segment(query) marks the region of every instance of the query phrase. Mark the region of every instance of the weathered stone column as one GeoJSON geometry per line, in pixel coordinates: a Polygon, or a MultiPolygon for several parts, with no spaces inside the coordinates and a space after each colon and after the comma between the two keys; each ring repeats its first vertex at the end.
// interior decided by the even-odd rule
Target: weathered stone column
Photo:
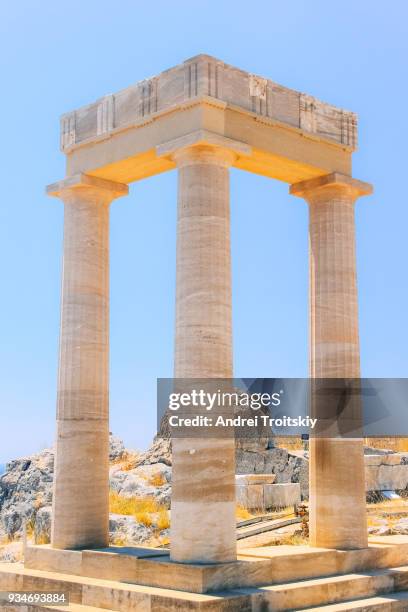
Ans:
{"type": "MultiPolygon", "coordinates": [[[[232,378],[232,324],[229,189],[229,168],[235,157],[232,152],[222,148],[202,145],[183,149],[173,155],[179,169],[175,354],[175,377],[180,379],[191,378],[232,378]]],[[[235,451],[233,439],[195,438],[177,439],[173,440],[173,466],[171,520],[171,559],[182,562],[222,562],[236,560],[235,477],[235,451]]]]}
{"type": "MultiPolygon", "coordinates": [[[[290,192],[307,200],[310,208],[309,240],[310,250],[310,372],[311,378],[360,378],[360,368],[355,248],[354,203],[358,196],[370,194],[373,190],[370,185],[339,174],[335,173],[292,185],[290,192]]],[[[314,546],[344,549],[363,548],[367,546],[363,444],[362,439],[319,438],[310,440],[310,544],[314,546]]]]}
{"type": "Polygon", "coordinates": [[[47,187],[47,194],[60,197],[64,203],[64,242],[57,417],[56,459],[54,477],[52,547],[60,548],[102,547],[108,544],[109,442],[108,405],[109,383],[108,379],[109,339],[109,206],[112,200],[128,193],[127,186],[85,175],[78,175],[47,187]]]}

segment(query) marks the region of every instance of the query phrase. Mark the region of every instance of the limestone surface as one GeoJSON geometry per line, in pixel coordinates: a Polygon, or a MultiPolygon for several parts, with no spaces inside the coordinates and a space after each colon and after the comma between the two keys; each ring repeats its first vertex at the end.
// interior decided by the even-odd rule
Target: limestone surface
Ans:
{"type": "MultiPolygon", "coordinates": [[[[232,166],[290,183],[292,194],[306,198],[310,207],[310,373],[312,377],[360,377],[354,225],[354,202],[358,196],[371,193],[371,186],[351,178],[351,156],[356,147],[356,116],[202,54],[168,71],[62,117],[61,146],[67,157],[67,178],[49,187],[47,193],[61,197],[65,206],[63,279],[58,396],[57,443],[53,504],[52,543],[54,548],[102,547],[108,544],[109,248],[109,202],[128,192],[127,183],[178,167],[177,273],[176,278],[175,379],[232,378],[232,338],[229,170],[232,166]]],[[[174,438],[172,446],[172,520],[171,559],[178,562],[227,562],[236,560],[235,515],[235,440],[174,438]]],[[[362,439],[326,439],[310,440],[311,545],[361,549],[367,547],[363,449],[362,439]]],[[[126,493],[143,489],[139,473],[127,478],[117,471],[115,485],[126,493]]],[[[301,458],[295,458],[298,482],[303,478],[301,458]]],[[[271,459],[266,453],[261,459],[250,458],[265,464],[271,459]]],[[[269,472],[254,465],[252,472],[269,472]]]]}
{"type": "Polygon", "coordinates": [[[202,98],[212,99],[216,102],[227,104],[298,129],[352,148],[356,148],[357,128],[356,114],[321,101],[314,97],[285,87],[268,78],[246,72],[209,55],[200,54],[160,74],[118,92],[103,97],[96,102],[63,115],[61,119],[61,147],[64,152],[68,152],[85,143],[125,129],[130,126],[178,108],[184,104],[202,98]]]}
{"type": "MultiPolygon", "coordinates": [[[[232,379],[232,318],[229,169],[235,157],[230,150],[218,147],[198,146],[177,150],[174,156],[179,169],[178,198],[175,346],[175,368],[174,375],[176,379],[232,379]]],[[[235,508],[235,443],[233,438],[209,438],[175,438],[172,443],[173,467],[171,534],[171,557],[175,562],[208,562],[231,561],[236,559],[235,508]]]]}
{"type": "MultiPolygon", "coordinates": [[[[48,541],[50,537],[51,511],[53,492],[54,462],[54,449],[46,449],[40,453],[11,461],[6,466],[6,471],[0,478],[0,540],[18,538],[22,536],[25,523],[39,541],[48,541]]],[[[130,452],[125,449],[123,441],[111,434],[109,456],[111,461],[110,476],[110,488],[125,497],[130,496],[152,497],[159,503],[169,507],[171,487],[171,469],[163,464],[145,465],[138,468],[136,464],[131,470],[123,470],[130,452]],[[154,486],[149,483],[153,476],[160,476],[159,480],[153,480],[154,486]]],[[[114,537],[114,530],[110,530],[110,536],[114,537]]],[[[136,539],[132,536],[132,543],[138,543],[136,539]]],[[[115,521],[109,525],[116,525],[115,521]]]]}
{"type": "MultiPolygon", "coordinates": [[[[340,378],[359,379],[360,373],[357,283],[356,272],[354,203],[358,197],[372,193],[372,186],[338,173],[332,174],[291,185],[290,192],[294,195],[305,198],[309,205],[309,277],[310,377],[318,379],[333,379],[340,378]]],[[[363,445],[361,437],[340,437],[326,437],[310,439],[310,540],[312,545],[336,548],[363,548],[367,547],[363,445]]],[[[314,416],[320,419],[325,418],[327,407],[322,402],[314,416]]],[[[358,407],[353,408],[353,419],[358,413],[358,407]]],[[[316,411],[316,400],[312,405],[312,411],[316,411]]]]}

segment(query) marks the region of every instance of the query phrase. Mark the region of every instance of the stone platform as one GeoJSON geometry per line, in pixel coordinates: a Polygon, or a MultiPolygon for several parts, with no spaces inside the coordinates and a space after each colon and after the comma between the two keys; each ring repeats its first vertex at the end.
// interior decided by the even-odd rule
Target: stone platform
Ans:
{"type": "Polygon", "coordinates": [[[276,474],[251,474],[247,475],[235,475],[236,493],[236,498],[239,505],[249,510],[264,511],[273,509],[277,510],[297,505],[301,500],[301,492],[299,483],[275,483],[276,474]]]}
{"type": "MultiPolygon", "coordinates": [[[[120,612],[170,612],[180,610],[260,612],[292,610],[408,610],[408,536],[389,536],[371,541],[367,549],[348,551],[312,548],[305,546],[285,546],[242,549],[237,562],[208,565],[174,563],[170,561],[167,551],[149,548],[111,548],[100,550],[67,551],[54,550],[47,546],[27,546],[25,564],[0,564],[0,591],[64,591],[70,593],[70,606],[52,607],[53,610],[87,612],[94,610],[108,610],[120,612]]],[[[27,612],[48,608],[27,607],[27,612]]]]}

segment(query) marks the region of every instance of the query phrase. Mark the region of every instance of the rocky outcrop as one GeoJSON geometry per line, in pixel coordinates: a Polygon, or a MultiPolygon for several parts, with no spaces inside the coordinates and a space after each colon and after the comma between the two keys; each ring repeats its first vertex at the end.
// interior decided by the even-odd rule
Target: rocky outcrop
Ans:
{"type": "MultiPolygon", "coordinates": [[[[37,542],[47,542],[50,538],[54,464],[54,453],[52,449],[46,449],[40,453],[12,461],[7,464],[5,473],[0,476],[0,541],[21,537],[25,524],[37,542]]],[[[169,508],[171,488],[171,461],[165,443],[140,455],[127,451],[121,439],[111,435],[109,456],[111,461],[110,476],[110,488],[124,497],[151,497],[161,506],[169,508]],[[127,461],[132,456],[132,462],[127,461]]],[[[111,515],[112,538],[121,538],[126,536],[131,543],[143,543],[153,536],[154,522],[149,528],[140,524],[132,517],[117,519],[117,515],[111,515]]]]}
{"type": "Polygon", "coordinates": [[[152,445],[148,450],[141,454],[138,460],[138,465],[148,465],[157,463],[161,463],[171,467],[172,463],[172,459],[171,442],[168,438],[160,438],[156,437],[152,445]]]}
{"type": "Polygon", "coordinates": [[[125,543],[129,545],[136,544],[142,544],[151,540],[152,536],[152,529],[136,520],[135,517],[127,515],[110,514],[109,521],[109,528],[111,540],[113,544],[120,544],[125,543]]]}
{"type": "MultiPolygon", "coordinates": [[[[6,466],[6,471],[0,477],[0,545],[2,539],[9,540],[21,536],[25,523],[37,542],[47,542],[50,536],[52,504],[52,486],[54,466],[54,454],[52,449],[46,449],[40,453],[11,461],[6,466]]],[[[171,442],[164,438],[157,438],[149,449],[141,454],[126,450],[122,440],[110,435],[110,487],[122,498],[150,498],[161,508],[170,508],[172,467],[171,442]]],[[[236,474],[260,474],[273,475],[275,484],[299,483],[302,499],[308,499],[308,451],[292,451],[271,447],[270,441],[266,440],[237,443],[236,454],[236,474]]],[[[371,448],[365,450],[366,482],[368,492],[387,490],[408,490],[408,454],[386,451],[371,452],[371,448]]],[[[165,529],[157,529],[154,516],[147,525],[133,517],[125,514],[110,514],[111,539],[135,544],[147,542],[160,531],[161,536],[166,533],[165,529]]]]}
{"type": "Polygon", "coordinates": [[[22,543],[20,542],[11,542],[4,546],[0,545],[0,563],[14,563],[21,562],[23,556],[22,543]]]}
{"type": "MultiPolygon", "coordinates": [[[[146,525],[139,521],[133,516],[129,515],[115,514],[111,513],[109,517],[109,525],[110,539],[112,544],[123,545],[121,544],[133,545],[144,544],[151,541],[158,529],[157,525],[154,521],[154,516],[151,524],[146,525]]],[[[35,535],[35,541],[40,543],[49,541],[50,537],[51,528],[52,506],[47,506],[40,509],[36,515],[34,535],[35,535]]],[[[160,530],[160,538],[168,537],[168,530],[160,530]]]]}
{"type": "MultiPolygon", "coordinates": [[[[301,451],[291,452],[281,448],[271,447],[271,441],[266,438],[254,440],[240,440],[236,449],[236,474],[276,474],[276,483],[299,483],[303,500],[308,497],[308,452],[301,451]]],[[[146,452],[141,454],[138,461],[138,465],[145,465],[159,463],[172,466],[171,445],[170,440],[157,437],[150,448],[146,452]]]]}
{"type": "Polygon", "coordinates": [[[152,522],[149,526],[144,524],[132,516],[116,514],[110,514],[109,523],[110,536],[113,544],[119,545],[125,543],[128,545],[136,545],[152,543],[152,539],[156,539],[158,544],[169,537],[169,529],[163,529],[157,524],[156,517],[152,515],[152,522]]]}
{"type": "Polygon", "coordinates": [[[127,454],[123,440],[116,436],[110,433],[109,448],[109,458],[110,462],[120,461],[118,460],[124,459],[127,454]]]}
{"type": "Polygon", "coordinates": [[[54,452],[50,449],[46,449],[40,453],[24,458],[11,461],[6,465],[6,471],[0,478],[0,536],[10,538],[21,533],[24,522],[33,528],[35,517],[40,508],[52,504],[52,487],[54,463],[54,452]]]}
{"type": "Polygon", "coordinates": [[[146,464],[140,465],[131,470],[124,470],[119,466],[112,466],[110,470],[110,485],[111,489],[124,497],[152,497],[160,504],[170,508],[171,484],[171,467],[162,463],[155,463],[150,465],[146,464]]]}
{"type": "MultiPolygon", "coordinates": [[[[54,469],[54,453],[52,449],[46,449],[40,453],[12,461],[7,464],[5,473],[0,476],[0,540],[17,538],[21,536],[25,524],[38,542],[47,542],[50,536],[53,473],[54,469]]],[[[153,498],[157,504],[166,508],[170,508],[171,486],[171,443],[168,439],[156,438],[152,446],[145,452],[138,454],[127,450],[119,438],[110,436],[110,488],[123,497],[153,498]]],[[[276,483],[300,483],[303,498],[307,497],[308,492],[307,473],[307,457],[294,454],[280,448],[268,448],[267,444],[257,445],[237,446],[237,473],[244,474],[258,473],[275,474],[276,483]]],[[[151,530],[133,525],[134,520],[130,517],[118,520],[114,514],[110,525],[120,525],[114,530],[119,531],[119,536],[112,531],[111,536],[120,540],[126,532],[128,538],[133,542],[144,542],[151,530]]]]}
{"type": "Polygon", "coordinates": [[[52,506],[45,506],[38,509],[35,516],[34,527],[34,538],[37,543],[46,543],[50,540],[51,530],[52,506]]]}
{"type": "MultiPolygon", "coordinates": [[[[44,528],[43,521],[44,509],[49,508],[52,502],[52,489],[54,466],[54,449],[46,449],[39,453],[11,461],[6,464],[5,473],[0,476],[0,537],[11,538],[21,534],[24,522],[32,530],[50,531],[44,528]]],[[[112,435],[110,435],[110,461],[118,461],[125,457],[126,451],[122,440],[112,435]]]]}

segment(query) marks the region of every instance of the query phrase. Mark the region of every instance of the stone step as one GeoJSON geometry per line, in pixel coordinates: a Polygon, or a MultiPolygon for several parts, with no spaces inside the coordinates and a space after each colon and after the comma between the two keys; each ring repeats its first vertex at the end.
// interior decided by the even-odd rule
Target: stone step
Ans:
{"type": "Polygon", "coordinates": [[[297,609],[292,612],[310,612],[314,611],[329,612],[344,612],[351,611],[370,612],[374,611],[391,612],[407,612],[408,608],[408,591],[402,591],[397,593],[392,593],[382,596],[378,596],[356,600],[351,600],[340,603],[326,605],[304,609],[304,608],[297,609]]]}
{"type": "MultiPolygon", "coordinates": [[[[234,592],[211,594],[200,594],[163,588],[144,586],[111,580],[64,574],[48,571],[27,569],[21,564],[0,563],[0,591],[37,591],[41,592],[54,591],[69,593],[70,604],[69,611],[73,610],[73,605],[81,604],[93,608],[121,612],[175,612],[181,610],[196,610],[200,612],[229,612],[234,611],[251,612],[251,593],[234,592]]],[[[43,605],[39,610],[46,609],[43,605]]]]}
{"type": "Polygon", "coordinates": [[[296,609],[307,609],[311,607],[324,604],[341,602],[347,599],[354,599],[373,596],[391,592],[408,587],[408,566],[381,570],[366,571],[362,573],[355,573],[293,582],[262,587],[258,590],[262,593],[262,599],[271,610],[278,612],[296,609]]]}
{"type": "Polygon", "coordinates": [[[0,591],[14,590],[19,591],[57,591],[69,593],[70,606],[52,606],[32,607],[30,611],[45,609],[63,612],[95,612],[102,609],[112,612],[139,612],[143,610],[154,612],[171,612],[184,609],[211,612],[235,612],[265,611],[282,612],[290,610],[372,610],[408,610],[408,566],[304,580],[249,589],[236,589],[223,593],[202,594],[163,588],[144,586],[104,579],[79,576],[41,570],[26,569],[20,564],[0,564],[0,591]],[[370,607],[360,606],[361,602],[369,602],[370,607]],[[385,602],[388,607],[377,607],[385,602]]]}
{"type": "Polygon", "coordinates": [[[101,612],[102,609],[105,612],[116,612],[110,609],[91,606],[80,604],[70,604],[67,606],[51,606],[43,607],[43,609],[58,612],[101,612]]]}
{"type": "Polygon", "coordinates": [[[110,609],[91,606],[81,604],[71,603],[71,604],[62,606],[58,605],[43,605],[39,608],[31,608],[30,612],[36,612],[42,610],[47,610],[55,612],[101,612],[102,610],[105,612],[116,612],[110,609]]]}
{"type": "Polygon", "coordinates": [[[49,571],[62,574],[82,576],[188,592],[209,593],[225,589],[237,589],[315,579],[325,576],[336,576],[408,565],[408,538],[404,536],[383,536],[381,542],[373,541],[367,549],[351,550],[337,550],[287,545],[240,548],[237,562],[208,565],[202,564],[175,563],[171,561],[168,551],[135,547],[110,547],[105,549],[74,551],[53,549],[49,546],[27,546],[25,553],[25,569],[49,571]]]}
{"type": "Polygon", "coordinates": [[[16,612],[18,609],[22,612],[40,612],[44,610],[47,610],[55,612],[101,612],[103,609],[103,612],[116,612],[105,608],[104,609],[97,607],[84,605],[80,604],[58,605],[50,605],[44,604],[40,606],[36,605],[17,606],[6,606],[0,609],[3,612],[16,612]]]}

